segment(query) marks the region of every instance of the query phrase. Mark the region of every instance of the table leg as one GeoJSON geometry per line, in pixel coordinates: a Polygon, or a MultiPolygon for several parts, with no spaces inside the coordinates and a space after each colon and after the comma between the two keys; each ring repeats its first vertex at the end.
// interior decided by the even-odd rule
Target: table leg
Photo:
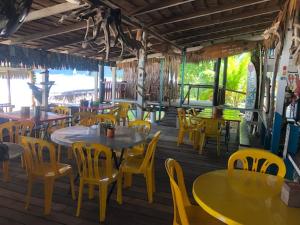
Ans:
{"type": "MultiPolygon", "coordinates": [[[[113,151],[112,157],[113,156],[115,163],[116,168],[119,169],[122,162],[125,149],[123,148],[122,147],[120,158],[118,161],[115,151],[111,150],[113,151]]],[[[112,183],[112,186],[107,196],[107,205],[109,202],[109,200],[111,196],[113,191],[114,191],[115,187],[117,181],[116,181],[112,183]]]]}

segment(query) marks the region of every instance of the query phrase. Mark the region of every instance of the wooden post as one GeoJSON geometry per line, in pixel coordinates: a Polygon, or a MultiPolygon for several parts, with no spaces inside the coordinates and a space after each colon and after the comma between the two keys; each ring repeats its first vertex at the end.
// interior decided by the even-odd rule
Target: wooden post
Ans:
{"type": "Polygon", "coordinates": [[[97,71],[98,72],[94,72],[94,100],[95,102],[98,98],[98,80],[99,72],[97,71]]]}
{"type": "Polygon", "coordinates": [[[226,101],[225,96],[226,98],[226,93],[227,77],[227,73],[228,63],[228,59],[226,56],[224,59],[223,75],[223,87],[222,100],[221,104],[225,104],[226,101]]]}
{"type": "Polygon", "coordinates": [[[42,96],[42,105],[44,108],[46,112],[48,110],[48,106],[49,84],[49,71],[46,67],[45,71],[42,76],[43,89],[42,96]]]}
{"type": "MultiPolygon", "coordinates": [[[[287,75],[289,74],[283,74],[282,75],[283,69],[283,67],[286,67],[286,73],[288,72],[289,61],[290,57],[290,49],[292,42],[292,38],[293,32],[291,26],[291,22],[289,22],[287,32],[286,30],[286,35],[281,56],[282,57],[278,56],[277,58],[280,58],[279,65],[278,67],[277,65],[277,70],[281,75],[280,79],[278,79],[277,87],[276,100],[276,106],[275,111],[282,115],[284,110],[285,91],[287,82],[286,83],[287,75]]],[[[275,92],[276,80],[276,76],[274,71],[275,81],[273,78],[272,89],[273,94],[275,92]]],[[[274,94],[271,99],[272,101],[273,99],[273,107],[272,107],[274,110],[274,96],[275,98],[274,94]]],[[[276,70],[276,68],[273,69],[276,70]]]]}
{"type": "Polygon", "coordinates": [[[105,91],[104,75],[104,65],[103,61],[100,61],[99,66],[99,99],[100,105],[103,101],[104,103],[105,91]]]}
{"type": "MultiPolygon", "coordinates": [[[[30,82],[33,84],[35,84],[35,75],[33,70],[30,70],[30,82]]],[[[31,99],[32,97],[32,108],[36,106],[35,98],[33,94],[32,93],[31,99]]]]}
{"type": "Polygon", "coordinates": [[[161,112],[163,101],[163,92],[164,88],[163,84],[164,76],[164,59],[161,59],[160,62],[160,89],[159,104],[160,104],[159,107],[159,122],[161,119],[161,112]]]}
{"type": "Polygon", "coordinates": [[[215,64],[215,80],[214,84],[213,101],[213,106],[217,106],[218,105],[219,85],[219,80],[220,70],[221,62],[221,58],[218,58],[215,64]]]}
{"type": "Polygon", "coordinates": [[[114,67],[113,67],[111,68],[112,72],[112,102],[113,106],[115,104],[116,90],[116,69],[118,68],[114,67]]]}
{"type": "Polygon", "coordinates": [[[181,77],[181,84],[180,99],[180,107],[182,106],[184,99],[184,74],[185,70],[186,56],[186,49],[183,49],[182,52],[182,62],[181,77]]]}
{"type": "Polygon", "coordinates": [[[143,46],[140,50],[139,48],[138,59],[138,73],[137,92],[137,118],[139,119],[143,119],[144,100],[145,92],[144,94],[145,86],[144,88],[145,78],[146,74],[145,69],[147,57],[147,51],[146,47],[147,45],[147,33],[148,32],[144,31],[142,37],[143,46]]]}
{"type": "Polygon", "coordinates": [[[9,108],[9,112],[12,112],[12,106],[11,95],[11,91],[10,78],[10,74],[8,70],[7,73],[7,80],[8,94],[8,98],[9,108]]]}

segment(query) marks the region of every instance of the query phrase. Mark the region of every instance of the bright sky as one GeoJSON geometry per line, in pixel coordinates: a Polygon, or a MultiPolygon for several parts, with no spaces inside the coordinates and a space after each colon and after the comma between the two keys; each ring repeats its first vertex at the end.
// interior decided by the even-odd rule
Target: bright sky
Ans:
{"type": "MultiPolygon", "coordinates": [[[[94,89],[94,73],[89,75],[89,71],[80,71],[80,72],[68,70],[50,70],[50,75],[49,80],[55,82],[50,91],[50,96],[54,94],[58,94],[65,91],[69,91],[83,89],[94,89]]],[[[15,107],[14,111],[19,109],[23,106],[31,106],[31,91],[27,83],[30,80],[18,79],[11,79],[11,93],[12,103],[15,107]]],[[[0,103],[8,103],[8,98],[7,79],[0,79],[0,103]]],[[[111,71],[109,67],[105,67],[105,77],[107,81],[111,80],[111,71]]],[[[117,78],[119,81],[122,80],[122,71],[118,69],[117,74],[117,78]]],[[[37,79],[36,81],[38,85],[42,80],[42,76],[39,74],[36,75],[37,79]]]]}

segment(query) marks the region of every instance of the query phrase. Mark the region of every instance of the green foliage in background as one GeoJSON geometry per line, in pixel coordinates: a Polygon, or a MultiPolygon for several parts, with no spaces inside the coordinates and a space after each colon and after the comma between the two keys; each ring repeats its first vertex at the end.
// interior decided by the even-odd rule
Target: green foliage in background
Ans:
{"type": "MultiPolygon", "coordinates": [[[[227,81],[227,90],[233,90],[242,92],[246,92],[247,80],[248,69],[248,65],[250,61],[251,53],[243,53],[242,55],[233,56],[228,58],[227,81]]],[[[197,63],[187,63],[185,66],[185,77],[184,84],[197,84],[212,85],[213,87],[214,81],[214,61],[204,61],[197,63]]],[[[198,90],[196,88],[192,88],[190,94],[190,99],[193,100],[211,101],[213,96],[213,89],[202,88],[198,90]]],[[[226,104],[234,107],[243,106],[245,99],[245,95],[229,91],[226,91],[226,104]]],[[[220,74],[220,87],[222,86],[223,74],[223,66],[224,68],[223,61],[222,62],[220,74]]],[[[187,94],[188,88],[189,87],[185,87],[184,96],[187,94]]]]}

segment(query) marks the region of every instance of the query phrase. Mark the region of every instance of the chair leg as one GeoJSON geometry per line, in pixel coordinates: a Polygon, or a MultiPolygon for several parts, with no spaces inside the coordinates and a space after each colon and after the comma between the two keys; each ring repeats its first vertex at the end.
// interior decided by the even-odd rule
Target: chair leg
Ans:
{"type": "Polygon", "coordinates": [[[205,134],[201,134],[199,140],[199,154],[202,154],[203,153],[203,149],[205,141],[206,141],[205,138],[205,134]]]}
{"type": "Polygon", "coordinates": [[[117,202],[120,204],[122,204],[122,180],[123,178],[122,173],[119,173],[117,180],[117,202]]]}
{"type": "Polygon", "coordinates": [[[183,144],[184,132],[181,130],[179,130],[178,135],[177,142],[177,146],[180,146],[178,145],[183,144]]]}
{"type": "Polygon", "coordinates": [[[45,202],[44,214],[46,215],[50,214],[51,210],[52,198],[53,193],[54,179],[52,178],[45,178],[44,183],[44,196],[45,194],[44,198],[45,202]]]}
{"type": "Polygon", "coordinates": [[[60,162],[61,162],[61,145],[58,145],[57,148],[58,149],[57,154],[57,161],[60,162]]]}
{"type": "Polygon", "coordinates": [[[124,187],[126,188],[127,187],[131,187],[132,185],[132,174],[130,173],[124,173],[124,187]]]}
{"type": "Polygon", "coordinates": [[[75,189],[74,182],[74,177],[72,171],[70,171],[69,177],[70,181],[71,193],[73,201],[74,200],[76,199],[75,189]]]}
{"type": "Polygon", "coordinates": [[[88,197],[89,199],[93,199],[94,197],[94,185],[90,184],[89,183],[88,193],[88,197]]]}
{"type": "Polygon", "coordinates": [[[25,163],[23,155],[21,157],[21,166],[24,170],[25,167],[25,163]]]}
{"type": "Polygon", "coordinates": [[[103,222],[105,219],[106,210],[107,194],[107,185],[105,182],[104,184],[100,184],[99,187],[99,202],[100,206],[99,204],[100,212],[100,222],[103,222]]]}
{"type": "Polygon", "coordinates": [[[33,178],[30,176],[28,176],[28,184],[27,191],[26,200],[25,209],[28,209],[30,202],[31,195],[32,191],[33,178]]]}
{"type": "Polygon", "coordinates": [[[3,178],[4,182],[8,182],[9,180],[9,162],[10,161],[7,160],[3,161],[3,178]]]}
{"type": "Polygon", "coordinates": [[[221,137],[217,136],[217,155],[220,156],[220,138],[221,137]]]}
{"type": "Polygon", "coordinates": [[[79,193],[77,207],[76,216],[79,217],[80,213],[81,203],[82,205],[82,200],[83,190],[84,184],[81,178],[80,180],[79,189],[79,193]]]}
{"type": "Polygon", "coordinates": [[[68,148],[67,153],[68,160],[72,160],[73,156],[72,153],[73,155],[72,150],[72,148],[68,148]]]}
{"type": "Polygon", "coordinates": [[[146,177],[145,175],[146,180],[147,192],[148,198],[148,202],[151,203],[153,202],[153,188],[152,177],[153,179],[151,172],[151,170],[147,170],[146,173],[146,177]]]}

